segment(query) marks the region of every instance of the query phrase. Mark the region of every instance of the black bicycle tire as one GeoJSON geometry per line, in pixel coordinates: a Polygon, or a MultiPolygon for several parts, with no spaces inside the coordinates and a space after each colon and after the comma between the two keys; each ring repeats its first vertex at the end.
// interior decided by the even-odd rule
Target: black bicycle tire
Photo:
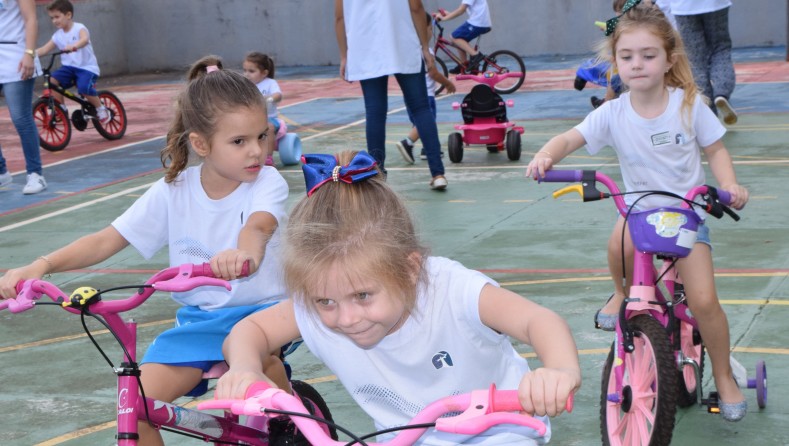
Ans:
{"type": "MultiPolygon", "coordinates": [[[[649,446],[666,446],[670,444],[672,439],[676,410],[676,381],[677,377],[673,351],[662,325],[655,319],[647,315],[638,315],[627,321],[636,336],[646,336],[652,346],[658,379],[657,409],[655,415],[655,420],[649,442],[649,446]]],[[[601,381],[600,420],[600,428],[603,446],[610,446],[607,422],[607,397],[609,380],[612,376],[612,367],[615,355],[615,342],[612,346],[605,364],[601,381]]]]}
{"type": "MultiPolygon", "coordinates": [[[[321,413],[323,418],[332,422],[334,421],[329,408],[325,401],[318,391],[312,386],[304,381],[296,380],[291,380],[291,386],[295,393],[302,397],[307,399],[315,405],[321,413]]],[[[333,440],[338,440],[338,435],[336,430],[333,426],[329,425],[330,435],[333,440]]]]}
{"type": "Polygon", "coordinates": [[[526,68],[522,58],[512,51],[508,50],[498,50],[487,55],[483,61],[482,72],[488,71],[489,61],[498,59],[498,57],[504,56],[509,57],[514,59],[519,67],[520,72],[522,72],[524,76],[519,77],[515,84],[507,88],[499,87],[500,83],[494,86],[495,91],[501,94],[509,94],[515,92],[521,87],[525,80],[526,72],[526,68]]]}

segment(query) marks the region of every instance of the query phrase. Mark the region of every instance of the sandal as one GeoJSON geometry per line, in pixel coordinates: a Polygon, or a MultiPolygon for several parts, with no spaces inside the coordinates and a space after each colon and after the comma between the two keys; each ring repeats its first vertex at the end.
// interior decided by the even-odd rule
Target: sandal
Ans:
{"type": "MultiPolygon", "coordinates": [[[[594,320],[595,324],[595,328],[605,331],[615,331],[618,318],[618,314],[612,314],[602,313],[600,309],[595,313],[594,320]]],[[[606,304],[613,298],[614,294],[613,294],[607,299],[606,304]]]]}

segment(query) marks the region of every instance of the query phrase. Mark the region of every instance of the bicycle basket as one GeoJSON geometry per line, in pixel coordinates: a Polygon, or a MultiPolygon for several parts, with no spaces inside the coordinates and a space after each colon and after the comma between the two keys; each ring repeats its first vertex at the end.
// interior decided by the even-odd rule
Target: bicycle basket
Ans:
{"type": "Polygon", "coordinates": [[[697,238],[697,229],[702,220],[694,211],[688,209],[674,208],[658,208],[650,210],[631,213],[627,220],[634,245],[639,251],[680,258],[685,257],[689,254],[697,238]]]}

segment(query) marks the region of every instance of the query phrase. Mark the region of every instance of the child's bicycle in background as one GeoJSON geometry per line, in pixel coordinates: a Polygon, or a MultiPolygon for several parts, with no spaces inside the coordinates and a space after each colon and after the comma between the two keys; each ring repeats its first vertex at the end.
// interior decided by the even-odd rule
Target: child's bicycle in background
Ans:
{"type": "MultiPolygon", "coordinates": [[[[478,74],[488,72],[493,72],[499,75],[509,73],[519,73],[519,76],[513,76],[493,87],[498,94],[507,94],[515,92],[524,82],[526,73],[526,67],[521,57],[509,50],[498,50],[486,55],[481,62],[481,67],[478,72],[474,67],[468,71],[461,58],[463,51],[450,40],[443,37],[444,29],[435,19],[435,14],[432,21],[437,30],[434,47],[435,60],[437,67],[446,78],[450,75],[445,62],[439,56],[439,51],[459,66],[461,70],[459,74],[478,74]]],[[[479,35],[474,44],[474,48],[478,50],[481,37],[479,35]]],[[[445,87],[441,86],[434,94],[438,95],[445,87]]],[[[439,10],[442,14],[446,14],[446,10],[439,10]]]]}
{"type": "Polygon", "coordinates": [[[524,131],[523,127],[517,126],[507,119],[507,112],[506,108],[515,105],[512,100],[505,101],[494,91],[495,85],[509,78],[516,77],[521,73],[508,73],[500,74],[493,72],[487,72],[477,75],[457,75],[456,80],[464,80],[469,79],[479,82],[464,98],[462,103],[455,102],[451,105],[455,110],[460,109],[464,123],[454,125],[455,130],[461,130],[463,134],[456,132],[450,134],[448,138],[448,152],[450,160],[454,163],[462,162],[464,145],[485,145],[490,153],[496,153],[506,150],[509,159],[513,161],[519,160],[521,155],[521,135],[524,131]]]}
{"type": "Polygon", "coordinates": [[[59,151],[64,149],[70,141],[72,133],[72,124],[79,131],[85,131],[90,124],[105,138],[109,140],[116,140],[122,138],[127,128],[127,119],[126,112],[121,102],[112,92],[105,90],[98,90],[98,96],[100,101],[107,109],[110,114],[110,120],[102,125],[97,116],[96,108],[80,95],[78,95],[51,82],[51,71],[56,57],[67,52],[59,51],[52,54],[48,65],[43,68],[44,84],[44,90],[41,96],[33,103],[33,115],[37,125],[40,137],[40,146],[49,151],[59,151]],[[52,95],[52,90],[79,104],[80,108],[74,111],[70,120],[65,109],[61,107],[61,103],[52,95]]]}
{"type": "MultiPolygon", "coordinates": [[[[158,429],[217,444],[279,445],[285,439],[275,440],[269,436],[269,418],[256,417],[243,420],[231,413],[218,416],[147,398],[141,385],[140,372],[137,362],[137,323],[132,320],[123,321],[121,314],[140,306],[156,291],[175,292],[188,291],[201,286],[219,286],[231,289],[228,282],[213,277],[210,264],[199,265],[186,264],[179,267],[171,267],[158,272],[143,285],[123,286],[100,291],[90,287],[79,287],[69,297],[56,286],[43,280],[29,280],[21,282],[17,285],[18,296],[14,299],[0,300],[0,310],[7,309],[12,313],[18,313],[32,308],[36,305],[55,305],[81,317],[83,326],[88,336],[118,377],[116,408],[117,426],[117,446],[133,446],[138,444],[138,420],[147,420],[158,429]],[[114,364],[96,341],[85,322],[86,316],[95,318],[111,332],[123,352],[121,364],[114,364]],[[117,300],[102,300],[102,294],[123,289],[137,290],[131,297],[117,300]],[[53,302],[35,302],[43,296],[48,296],[53,302]]],[[[314,415],[331,422],[332,417],[324,401],[318,392],[308,384],[301,381],[292,381],[293,391],[312,406],[314,415]]],[[[203,375],[206,379],[219,377],[223,371],[220,363],[203,375]]],[[[336,432],[326,423],[324,435],[337,439],[336,432]]]]}
{"type": "MultiPolygon", "coordinates": [[[[730,194],[707,185],[697,187],[688,192],[684,198],[663,191],[645,191],[637,193],[666,195],[683,200],[681,208],[661,208],[631,213],[615,181],[600,172],[576,170],[551,170],[539,181],[554,182],[581,182],[552,193],[554,198],[570,192],[579,192],[584,202],[612,198],[620,214],[626,218],[634,246],[633,285],[620,310],[616,326],[616,337],[606,361],[602,377],[601,406],[601,430],[603,445],[669,445],[672,436],[676,406],[687,407],[697,403],[706,407],[709,413],[719,413],[719,403],[716,391],[702,399],[702,380],[705,351],[696,321],[688,309],[683,286],[674,266],[677,260],[687,256],[695,243],[697,226],[703,221],[693,209],[696,205],[712,216],[720,219],[725,212],[737,221],[739,217],[729,207],[730,194]],[[608,188],[608,193],[601,192],[595,187],[598,180],[608,188]],[[654,257],[662,260],[662,267],[656,272],[654,257]],[[704,203],[694,201],[698,195],[704,203]],[[662,281],[665,291],[659,286],[662,281]]],[[[760,359],[757,363],[755,380],[742,376],[736,381],[740,387],[755,388],[759,408],[765,408],[767,399],[766,364],[760,359]]],[[[731,362],[742,368],[732,357],[731,362]]]]}
{"type": "MultiPolygon", "coordinates": [[[[420,411],[407,425],[376,432],[360,437],[338,426],[336,427],[352,439],[348,442],[336,441],[328,437],[323,426],[324,421],[309,415],[299,399],[279,389],[274,388],[263,382],[251,385],[244,400],[218,400],[203,402],[198,405],[198,409],[223,409],[237,415],[258,416],[269,414],[288,414],[310,444],[320,446],[406,446],[414,444],[429,429],[444,432],[467,435],[477,435],[496,425],[503,424],[525,426],[533,429],[540,435],[544,435],[548,429],[542,421],[521,412],[522,408],[518,396],[518,390],[497,390],[493,383],[487,390],[477,390],[464,394],[445,397],[430,404],[420,411]],[[402,431],[385,442],[377,443],[364,441],[370,438],[395,431],[402,431]]],[[[565,409],[570,413],[573,408],[573,395],[567,401],[565,409]]]]}

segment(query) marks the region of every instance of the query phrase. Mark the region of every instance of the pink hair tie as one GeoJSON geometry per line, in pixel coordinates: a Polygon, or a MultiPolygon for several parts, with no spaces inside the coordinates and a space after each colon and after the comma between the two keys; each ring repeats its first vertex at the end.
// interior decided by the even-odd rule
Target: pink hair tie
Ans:
{"type": "Polygon", "coordinates": [[[217,65],[211,65],[206,67],[206,72],[209,73],[216,71],[220,70],[219,69],[217,65]]]}

